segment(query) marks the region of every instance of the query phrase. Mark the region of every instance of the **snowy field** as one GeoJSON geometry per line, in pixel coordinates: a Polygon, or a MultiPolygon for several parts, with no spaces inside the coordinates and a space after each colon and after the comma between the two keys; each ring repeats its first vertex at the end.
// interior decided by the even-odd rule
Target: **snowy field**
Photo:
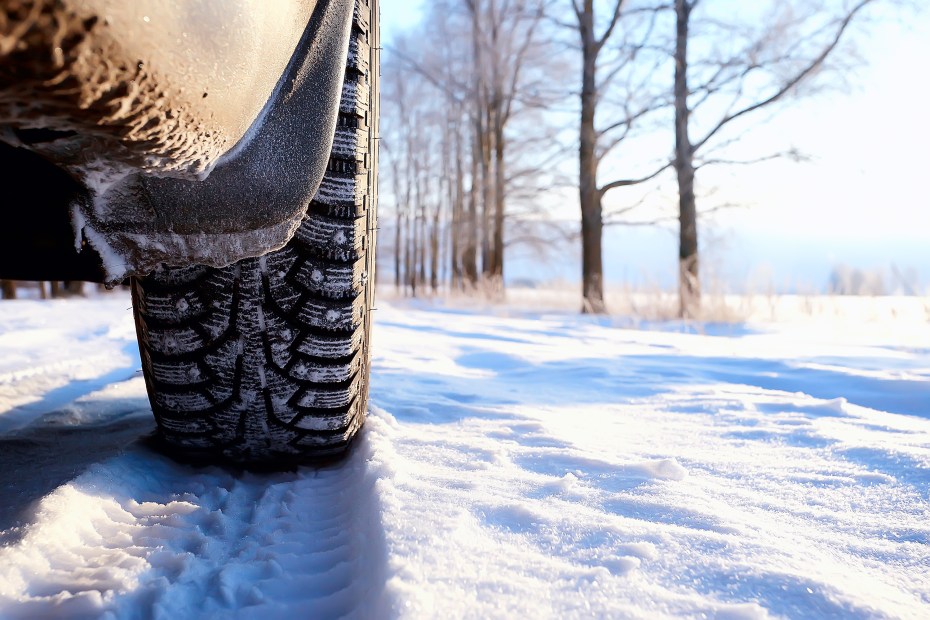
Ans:
{"type": "Polygon", "coordinates": [[[182,466],[150,450],[142,441],[154,428],[141,379],[128,296],[117,294],[87,300],[0,302],[0,617],[217,618],[474,618],[704,617],[719,618],[930,618],[930,321],[920,299],[901,310],[866,299],[794,314],[777,322],[691,325],[585,318],[566,310],[473,308],[381,301],[376,316],[373,411],[349,458],[337,465],[274,475],[182,466]]]}

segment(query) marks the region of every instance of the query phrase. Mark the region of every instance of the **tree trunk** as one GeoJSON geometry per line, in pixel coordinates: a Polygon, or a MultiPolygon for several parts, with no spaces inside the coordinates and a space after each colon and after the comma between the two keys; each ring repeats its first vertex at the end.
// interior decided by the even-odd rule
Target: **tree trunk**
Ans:
{"type": "Polygon", "coordinates": [[[410,296],[416,297],[416,286],[415,255],[414,250],[416,241],[414,237],[415,229],[415,218],[413,213],[409,213],[405,215],[405,231],[406,235],[405,252],[405,275],[406,285],[410,296]]]}
{"type": "Polygon", "coordinates": [[[607,310],[603,295],[602,250],[602,231],[603,227],[601,219],[600,206],[599,203],[595,212],[582,211],[581,223],[582,241],[583,302],[582,313],[605,314],[607,310]]]}
{"type": "Polygon", "coordinates": [[[432,214],[432,220],[430,224],[430,261],[429,278],[431,292],[435,295],[438,291],[439,283],[440,249],[440,226],[442,201],[442,191],[437,194],[437,202],[432,214]]]}
{"type": "MultiPolygon", "coordinates": [[[[480,169],[481,207],[480,211],[481,227],[480,243],[481,265],[482,276],[487,276],[491,264],[490,253],[490,213],[492,197],[490,170],[491,155],[490,134],[490,112],[487,81],[484,73],[486,66],[482,43],[482,17],[484,13],[480,2],[469,3],[472,21],[472,38],[474,81],[474,112],[475,152],[480,169]]],[[[473,187],[477,177],[473,175],[472,179],[473,187]]]]}
{"type": "Polygon", "coordinates": [[[493,56],[490,60],[491,76],[491,85],[489,123],[488,130],[493,140],[494,178],[492,237],[490,276],[491,291],[496,295],[501,295],[503,291],[505,186],[504,127],[507,121],[505,115],[504,88],[504,79],[501,65],[511,59],[505,55],[500,39],[501,17],[497,9],[496,0],[489,0],[490,34],[490,43],[493,56]]]}
{"type": "Polygon", "coordinates": [[[595,115],[597,100],[596,65],[598,50],[595,44],[594,33],[593,0],[585,0],[579,24],[582,41],[583,70],[582,75],[579,157],[579,192],[581,212],[582,266],[582,291],[583,299],[582,312],[600,314],[607,313],[603,289],[602,235],[603,231],[601,193],[597,186],[597,173],[595,115]]]}
{"type": "Polygon", "coordinates": [[[491,134],[489,130],[490,120],[490,109],[486,104],[482,112],[484,119],[479,127],[479,133],[482,198],[482,225],[481,248],[482,274],[486,280],[491,273],[492,266],[491,249],[492,230],[493,222],[492,216],[493,204],[493,183],[491,173],[491,134]]]}
{"type": "Polygon", "coordinates": [[[420,209],[419,224],[420,231],[419,240],[419,269],[418,276],[420,285],[425,288],[427,284],[427,256],[428,236],[426,210],[425,206],[420,209]]]}
{"type": "Polygon", "coordinates": [[[400,209],[398,205],[395,221],[395,247],[394,258],[395,280],[395,288],[399,295],[402,287],[402,262],[401,258],[403,249],[402,244],[402,222],[400,209]]]}
{"type": "Polygon", "coordinates": [[[693,319],[699,317],[701,304],[701,294],[699,276],[699,259],[696,202],[694,192],[694,168],[690,161],[676,168],[679,188],[680,218],[679,253],[679,317],[693,319]]]}
{"type": "Polygon", "coordinates": [[[475,246],[471,243],[469,229],[474,227],[474,223],[469,225],[468,220],[469,216],[465,212],[465,174],[462,164],[462,137],[460,132],[456,132],[455,147],[455,202],[459,215],[458,222],[455,226],[456,248],[452,255],[455,265],[454,275],[458,280],[457,284],[459,288],[463,288],[463,280],[466,271],[465,266],[466,260],[470,251],[471,255],[472,268],[474,271],[475,253],[475,246]]]}
{"type": "Polygon", "coordinates": [[[679,249],[679,317],[684,318],[697,318],[700,312],[701,298],[699,275],[699,255],[696,201],[694,191],[694,177],[693,146],[689,138],[688,129],[690,110],[688,106],[687,59],[687,49],[690,14],[692,7],[688,0],[675,0],[676,20],[675,72],[674,81],[675,131],[676,132],[674,165],[677,175],[679,194],[679,222],[680,226],[679,249]]]}
{"type": "Polygon", "coordinates": [[[394,280],[396,292],[400,295],[404,286],[403,275],[403,259],[404,243],[403,241],[402,196],[399,166],[396,160],[392,163],[392,182],[395,199],[396,212],[395,217],[394,246],[394,280]]]}
{"type": "Polygon", "coordinates": [[[15,281],[11,280],[0,280],[0,293],[2,293],[2,299],[16,299],[17,294],[15,281]]]}
{"type": "Polygon", "coordinates": [[[451,284],[453,289],[463,289],[463,270],[465,241],[464,212],[464,180],[461,132],[457,124],[454,137],[455,167],[454,196],[452,202],[451,245],[451,284]]]}
{"type": "Polygon", "coordinates": [[[477,257],[478,239],[478,205],[480,188],[479,173],[479,148],[476,134],[472,142],[471,173],[471,186],[469,194],[468,210],[465,216],[465,246],[463,252],[462,268],[468,286],[473,288],[477,285],[478,277],[477,257]]]}
{"type": "Polygon", "coordinates": [[[493,261],[491,271],[492,285],[497,293],[503,292],[504,246],[505,179],[504,138],[502,120],[498,112],[495,116],[495,130],[494,134],[495,152],[495,163],[493,236],[492,251],[493,261]]]}

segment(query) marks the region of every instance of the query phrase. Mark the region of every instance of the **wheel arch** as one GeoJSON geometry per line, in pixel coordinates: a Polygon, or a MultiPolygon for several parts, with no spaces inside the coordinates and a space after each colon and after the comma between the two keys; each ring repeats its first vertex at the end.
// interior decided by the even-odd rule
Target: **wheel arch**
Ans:
{"type": "Polygon", "coordinates": [[[51,135],[49,140],[25,141],[8,124],[1,133],[3,157],[16,159],[31,172],[26,178],[14,173],[15,165],[0,175],[0,185],[17,188],[4,212],[6,235],[20,240],[0,251],[0,277],[26,279],[79,279],[116,282],[128,276],[147,273],[159,263],[222,266],[284,246],[294,232],[326,169],[338,109],[353,9],[353,0],[319,0],[287,67],[258,117],[242,138],[199,178],[184,178],[180,173],[163,174],[119,161],[105,162],[87,175],[80,168],[55,159],[54,142],[72,137],[51,135]],[[59,184],[61,192],[41,192],[37,200],[30,200],[30,190],[39,179],[59,184]],[[71,183],[53,169],[57,166],[70,174],[71,183]],[[47,162],[36,162],[34,152],[42,153],[47,162]],[[55,228],[56,234],[48,236],[46,228],[55,228]],[[41,237],[42,243],[26,242],[41,237]]]}

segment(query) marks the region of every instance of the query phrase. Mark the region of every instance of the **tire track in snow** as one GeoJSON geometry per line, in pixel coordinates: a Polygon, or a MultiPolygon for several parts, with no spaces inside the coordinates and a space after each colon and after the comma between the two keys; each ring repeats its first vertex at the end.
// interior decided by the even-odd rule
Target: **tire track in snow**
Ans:
{"type": "Polygon", "coordinates": [[[382,469],[373,461],[369,440],[363,435],[349,457],[338,465],[272,474],[236,473],[214,468],[199,469],[181,465],[141,448],[96,465],[40,502],[35,521],[17,544],[0,549],[0,616],[7,618],[32,617],[56,614],[94,618],[112,611],[119,617],[225,617],[234,612],[236,617],[382,617],[387,557],[377,491],[382,469]]]}

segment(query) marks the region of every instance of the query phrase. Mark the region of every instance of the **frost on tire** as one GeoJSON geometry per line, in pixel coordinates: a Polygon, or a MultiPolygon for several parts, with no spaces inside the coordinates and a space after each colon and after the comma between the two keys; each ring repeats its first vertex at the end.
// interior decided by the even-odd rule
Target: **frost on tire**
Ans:
{"type": "Polygon", "coordinates": [[[364,420],[368,402],[370,312],[373,292],[376,152],[373,146],[377,114],[371,62],[372,1],[357,0],[345,79],[333,147],[325,177],[296,234],[283,249],[224,268],[162,266],[149,276],[133,280],[133,298],[143,371],[161,439],[186,454],[248,463],[285,463],[334,456],[344,451],[364,420]]]}

